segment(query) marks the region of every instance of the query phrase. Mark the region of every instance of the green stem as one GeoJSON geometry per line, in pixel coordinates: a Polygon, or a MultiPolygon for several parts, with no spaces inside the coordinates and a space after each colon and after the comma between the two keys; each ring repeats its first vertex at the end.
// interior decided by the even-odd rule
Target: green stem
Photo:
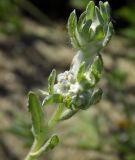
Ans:
{"type": "Polygon", "coordinates": [[[31,155],[29,153],[25,159],[26,160],[37,160],[35,158],[31,157],[31,155]]]}
{"type": "Polygon", "coordinates": [[[29,152],[24,160],[36,160],[36,158],[32,156],[31,155],[32,152],[36,151],[37,147],[38,149],[38,144],[37,140],[34,140],[33,144],[30,150],[30,152],[29,152]]]}
{"type": "Polygon", "coordinates": [[[49,122],[48,123],[48,127],[51,128],[58,122],[58,120],[62,113],[64,108],[63,104],[59,104],[59,105],[56,111],[53,115],[49,122]]]}

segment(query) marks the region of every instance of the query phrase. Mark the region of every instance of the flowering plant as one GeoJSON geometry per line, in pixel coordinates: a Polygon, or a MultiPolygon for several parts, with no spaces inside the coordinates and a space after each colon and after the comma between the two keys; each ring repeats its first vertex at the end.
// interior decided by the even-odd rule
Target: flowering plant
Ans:
{"type": "Polygon", "coordinates": [[[103,48],[107,45],[111,38],[113,33],[113,26],[110,20],[110,8],[108,2],[99,2],[99,7],[97,7],[93,1],[90,1],[85,11],[80,15],[79,20],[77,20],[75,9],[70,15],[68,21],[68,31],[71,42],[74,48],[78,50],[77,54],[73,58],[71,66],[69,70],[59,74],[56,77],[56,70],[54,69],[51,73],[48,79],[48,92],[42,91],[45,98],[41,104],[36,94],[32,92],[29,93],[28,107],[32,117],[32,131],[34,138],[34,142],[30,151],[25,160],[34,160],[41,156],[45,152],[53,148],[58,144],[59,140],[58,136],[54,134],[51,136],[51,131],[54,126],[58,123],[62,121],[70,118],[74,115],[81,110],[87,110],[90,106],[99,102],[101,98],[102,94],[102,90],[99,88],[97,88],[97,82],[101,79],[101,75],[103,67],[103,61],[100,52],[103,48]],[[55,112],[47,123],[44,121],[43,108],[49,104],[57,104],[57,108],[55,112]]]}

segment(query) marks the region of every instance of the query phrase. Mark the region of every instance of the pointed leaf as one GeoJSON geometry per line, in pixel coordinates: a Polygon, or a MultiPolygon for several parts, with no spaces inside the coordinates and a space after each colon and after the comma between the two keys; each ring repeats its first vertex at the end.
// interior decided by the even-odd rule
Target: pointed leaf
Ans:
{"type": "Polygon", "coordinates": [[[32,120],[32,125],[33,133],[36,139],[40,138],[41,137],[45,134],[45,128],[44,117],[42,109],[39,101],[35,93],[31,92],[29,92],[29,96],[28,103],[29,112],[31,112],[32,120]]]}
{"type": "Polygon", "coordinates": [[[99,56],[96,56],[93,63],[91,67],[92,68],[92,72],[94,75],[97,81],[100,79],[102,70],[103,68],[103,61],[101,55],[97,55],[99,56]]]}
{"type": "Polygon", "coordinates": [[[82,63],[79,69],[77,77],[78,80],[82,80],[80,79],[82,78],[85,67],[85,62],[82,62],[82,63]]]}
{"type": "Polygon", "coordinates": [[[100,25],[98,26],[97,26],[96,30],[95,39],[98,40],[102,40],[104,37],[103,27],[100,25]]]}
{"type": "Polygon", "coordinates": [[[71,42],[73,46],[73,47],[78,48],[79,46],[78,42],[76,38],[75,32],[76,32],[77,25],[77,21],[76,14],[75,10],[72,12],[71,13],[68,20],[68,33],[71,40],[71,42]]]}
{"type": "Polygon", "coordinates": [[[82,28],[84,23],[85,23],[86,17],[86,11],[84,11],[80,16],[78,22],[78,29],[79,33],[82,28]]]}
{"type": "Polygon", "coordinates": [[[108,15],[108,21],[110,18],[110,7],[108,2],[105,2],[104,4],[106,11],[107,17],[108,15]]]}
{"type": "Polygon", "coordinates": [[[95,33],[91,27],[89,30],[89,39],[90,41],[94,39],[96,32],[95,33]]]}
{"type": "Polygon", "coordinates": [[[113,25],[111,21],[108,26],[107,33],[103,42],[103,47],[105,47],[109,42],[114,32],[113,25]]]}
{"type": "Polygon", "coordinates": [[[58,94],[52,94],[54,95],[50,95],[46,97],[43,101],[42,106],[48,105],[54,103],[62,103],[63,102],[63,98],[62,95],[58,94]]]}
{"type": "Polygon", "coordinates": [[[100,8],[100,12],[105,22],[107,22],[107,21],[108,17],[107,19],[106,9],[104,4],[101,0],[99,3],[100,8]]]}
{"type": "Polygon", "coordinates": [[[74,110],[68,109],[64,112],[63,112],[59,119],[61,121],[62,120],[66,120],[70,118],[80,110],[74,110]]]}
{"type": "Polygon", "coordinates": [[[52,135],[52,137],[41,147],[38,151],[34,152],[31,153],[30,156],[36,158],[40,157],[43,153],[52,149],[59,143],[59,139],[57,135],[52,135]]]}
{"type": "Polygon", "coordinates": [[[103,93],[101,89],[100,88],[96,90],[95,90],[91,98],[89,104],[90,102],[90,105],[96,104],[97,103],[101,100],[102,94],[103,93]]]}
{"type": "Polygon", "coordinates": [[[96,16],[101,26],[102,25],[104,24],[104,21],[101,15],[99,8],[96,6],[95,8],[96,16]]]}
{"type": "Polygon", "coordinates": [[[77,25],[77,21],[76,14],[75,10],[72,12],[71,13],[68,20],[68,30],[70,37],[74,37],[76,25],[77,25]]]}
{"type": "Polygon", "coordinates": [[[48,90],[49,94],[53,94],[53,87],[55,83],[56,75],[56,71],[57,70],[53,69],[48,79],[48,90]]]}
{"type": "Polygon", "coordinates": [[[89,39],[89,29],[91,25],[92,21],[91,20],[87,20],[89,21],[86,21],[81,31],[81,33],[80,33],[84,40],[84,41],[88,41],[89,39]]]}
{"type": "Polygon", "coordinates": [[[89,19],[92,20],[94,15],[95,5],[96,4],[92,1],[91,0],[87,6],[86,10],[87,14],[86,15],[86,19],[89,20],[89,19]]]}

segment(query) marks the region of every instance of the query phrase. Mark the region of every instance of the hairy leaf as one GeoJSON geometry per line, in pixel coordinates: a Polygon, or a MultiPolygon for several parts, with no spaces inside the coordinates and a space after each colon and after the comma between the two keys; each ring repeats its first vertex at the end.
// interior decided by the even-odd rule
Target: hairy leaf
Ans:
{"type": "Polygon", "coordinates": [[[54,95],[50,95],[46,97],[43,101],[42,106],[43,106],[54,103],[62,103],[63,102],[63,98],[62,95],[58,94],[52,94],[54,95]]]}
{"type": "Polygon", "coordinates": [[[82,63],[79,69],[77,77],[79,81],[80,79],[81,81],[81,77],[82,78],[85,67],[85,62],[82,62],[82,63]]]}
{"type": "Polygon", "coordinates": [[[86,17],[86,12],[84,11],[80,16],[78,22],[78,29],[79,33],[82,28],[84,23],[85,23],[86,17]]]}
{"type": "Polygon", "coordinates": [[[92,20],[94,15],[95,5],[96,4],[92,1],[89,1],[91,2],[87,5],[86,12],[87,12],[86,19],[89,20],[89,19],[92,20]]]}
{"type": "Polygon", "coordinates": [[[53,87],[55,82],[56,76],[56,71],[57,70],[53,69],[48,79],[48,88],[49,94],[53,94],[53,87]]]}
{"type": "Polygon", "coordinates": [[[75,33],[77,28],[77,19],[75,9],[70,15],[68,21],[68,33],[71,40],[71,42],[73,46],[73,47],[78,48],[79,46],[78,41],[77,41],[75,33]]]}
{"type": "Polygon", "coordinates": [[[104,23],[104,21],[101,15],[99,8],[96,6],[95,8],[96,16],[100,24],[103,25],[104,23]]]}
{"type": "Polygon", "coordinates": [[[113,34],[114,30],[113,29],[113,25],[111,21],[108,26],[107,33],[105,38],[103,42],[103,47],[105,47],[107,45],[111,38],[113,34]]]}
{"type": "Polygon", "coordinates": [[[34,137],[37,139],[41,137],[45,134],[45,128],[44,117],[42,109],[39,101],[35,93],[31,92],[29,92],[29,96],[28,103],[29,112],[31,112],[32,120],[32,126],[34,137]]]}
{"type": "Polygon", "coordinates": [[[48,151],[52,149],[59,143],[59,139],[57,135],[52,135],[50,139],[46,142],[45,143],[38,151],[34,152],[33,152],[29,155],[31,155],[31,157],[37,158],[41,156],[45,151],[48,151]]]}
{"type": "Polygon", "coordinates": [[[75,110],[67,109],[67,110],[63,112],[59,119],[61,121],[62,120],[66,120],[70,118],[80,110],[75,110]]]}
{"type": "Polygon", "coordinates": [[[96,104],[97,103],[101,100],[102,94],[103,93],[101,89],[100,88],[96,90],[95,90],[90,100],[90,105],[96,104]]]}

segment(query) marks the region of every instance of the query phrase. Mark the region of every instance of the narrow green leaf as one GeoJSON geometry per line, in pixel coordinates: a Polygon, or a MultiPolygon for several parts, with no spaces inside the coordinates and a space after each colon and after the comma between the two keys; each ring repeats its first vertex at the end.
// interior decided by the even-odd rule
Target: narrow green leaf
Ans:
{"type": "Polygon", "coordinates": [[[72,12],[71,13],[68,20],[68,33],[71,40],[71,42],[73,46],[73,47],[78,48],[79,46],[78,41],[77,41],[75,33],[77,28],[77,19],[75,10],[72,12]]]}
{"type": "Polygon", "coordinates": [[[59,119],[61,121],[62,120],[66,120],[70,118],[80,110],[74,110],[68,109],[66,110],[64,111],[66,112],[63,112],[59,119]]]}
{"type": "Polygon", "coordinates": [[[97,103],[101,100],[102,94],[103,93],[101,89],[100,88],[96,90],[95,90],[91,98],[89,104],[90,102],[90,105],[96,104],[97,103]]]}
{"type": "Polygon", "coordinates": [[[109,21],[110,18],[110,7],[108,2],[105,2],[104,4],[106,11],[106,13],[109,21]]]}
{"type": "Polygon", "coordinates": [[[59,143],[59,139],[57,135],[52,135],[50,139],[46,142],[45,143],[38,151],[34,152],[33,152],[29,155],[32,155],[30,156],[36,158],[40,157],[43,153],[52,149],[59,143]]]}
{"type": "Polygon", "coordinates": [[[96,30],[95,39],[98,40],[102,40],[104,37],[103,27],[100,25],[98,26],[97,26],[96,30]]]}
{"type": "Polygon", "coordinates": [[[53,94],[53,87],[55,83],[56,75],[56,71],[57,70],[53,69],[48,79],[48,90],[49,94],[53,94]]]}
{"type": "Polygon", "coordinates": [[[113,25],[111,21],[108,26],[107,33],[103,42],[103,47],[105,47],[109,42],[114,32],[113,25]]]}
{"type": "Polygon", "coordinates": [[[82,78],[85,67],[85,62],[82,62],[82,63],[79,69],[77,77],[78,80],[82,80],[80,79],[82,78]]]}
{"type": "Polygon", "coordinates": [[[95,57],[94,62],[94,66],[92,67],[95,67],[97,71],[101,73],[103,68],[103,61],[101,55],[99,53],[99,55],[95,57]]]}
{"type": "Polygon", "coordinates": [[[104,24],[104,21],[101,15],[99,8],[96,6],[95,8],[96,16],[101,26],[102,25],[104,24]]]}
{"type": "Polygon", "coordinates": [[[70,37],[74,37],[76,25],[77,25],[77,21],[76,14],[75,10],[72,12],[71,13],[68,20],[68,30],[70,37]]]}
{"type": "Polygon", "coordinates": [[[91,25],[92,21],[91,20],[87,20],[89,21],[86,21],[80,33],[84,40],[84,41],[88,41],[89,39],[89,29],[91,25]]]}
{"type": "Polygon", "coordinates": [[[89,75],[90,80],[89,81],[90,86],[93,87],[96,85],[96,80],[95,76],[92,71],[91,71],[89,75]]]}
{"type": "Polygon", "coordinates": [[[86,11],[84,11],[80,16],[78,22],[78,29],[79,33],[82,28],[84,23],[85,23],[86,17],[86,11]]]}
{"type": "Polygon", "coordinates": [[[54,103],[62,103],[63,102],[63,98],[62,95],[58,94],[52,94],[54,95],[50,95],[46,97],[43,101],[42,106],[44,106],[54,103]]]}
{"type": "Polygon", "coordinates": [[[100,79],[102,70],[103,68],[103,61],[101,55],[97,55],[99,56],[96,56],[93,63],[91,67],[92,68],[92,72],[94,75],[97,81],[100,79]]]}
{"type": "Polygon", "coordinates": [[[51,139],[50,140],[50,144],[49,149],[53,149],[59,142],[59,139],[57,135],[53,135],[51,139]]]}
{"type": "Polygon", "coordinates": [[[87,6],[86,11],[87,15],[86,13],[86,19],[89,20],[89,19],[92,20],[94,15],[95,5],[96,4],[92,1],[91,0],[87,6]]]}
{"type": "Polygon", "coordinates": [[[94,39],[95,37],[95,33],[97,32],[94,32],[92,28],[89,28],[89,39],[90,41],[94,39]]]}
{"type": "Polygon", "coordinates": [[[100,8],[100,12],[105,22],[109,21],[107,20],[108,18],[107,19],[106,9],[104,4],[101,0],[99,3],[100,8]]]}
{"type": "Polygon", "coordinates": [[[39,101],[35,93],[31,92],[29,92],[29,93],[28,97],[29,95],[28,104],[29,112],[31,112],[32,120],[32,126],[34,137],[37,139],[41,137],[41,136],[45,134],[45,128],[44,117],[42,109],[39,101]]]}

